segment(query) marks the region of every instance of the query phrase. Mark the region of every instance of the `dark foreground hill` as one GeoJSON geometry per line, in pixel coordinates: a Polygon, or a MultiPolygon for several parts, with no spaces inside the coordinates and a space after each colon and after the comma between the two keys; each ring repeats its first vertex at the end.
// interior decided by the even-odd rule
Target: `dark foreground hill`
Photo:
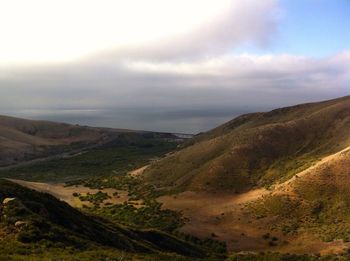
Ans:
{"type": "Polygon", "coordinates": [[[264,113],[256,113],[243,115],[206,133],[198,135],[187,143],[183,149],[154,164],[146,170],[145,180],[160,187],[174,189],[178,191],[192,190],[203,191],[232,191],[240,192],[248,190],[255,186],[269,186],[275,183],[289,179],[295,174],[309,167],[320,159],[343,149],[350,145],[350,96],[322,102],[305,104],[279,109],[264,113]]]}
{"type": "Polygon", "coordinates": [[[184,241],[168,234],[154,230],[138,230],[116,225],[100,219],[86,215],[50,195],[34,191],[5,180],[0,180],[0,234],[1,242],[0,257],[8,255],[12,257],[16,255],[29,257],[36,254],[46,253],[52,259],[56,255],[49,255],[51,251],[58,250],[60,254],[89,251],[97,253],[101,250],[107,251],[117,251],[124,252],[128,255],[137,254],[150,255],[172,253],[182,256],[202,258],[206,255],[198,246],[184,241]]]}

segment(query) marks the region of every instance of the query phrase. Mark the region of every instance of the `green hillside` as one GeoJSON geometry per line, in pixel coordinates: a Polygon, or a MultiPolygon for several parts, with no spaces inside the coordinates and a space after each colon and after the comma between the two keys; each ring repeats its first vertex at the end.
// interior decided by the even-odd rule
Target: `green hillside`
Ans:
{"type": "Polygon", "coordinates": [[[64,182],[76,179],[80,179],[105,175],[119,175],[147,164],[151,161],[177,148],[178,142],[171,138],[167,137],[162,134],[152,133],[125,133],[119,135],[116,139],[97,148],[91,149],[82,153],[69,157],[48,160],[11,168],[9,169],[0,169],[0,177],[12,178],[26,180],[35,181],[64,182]]]}
{"type": "Polygon", "coordinates": [[[53,159],[62,158],[96,148],[140,144],[146,145],[155,140],[179,140],[176,136],[169,133],[161,133],[105,128],[100,128],[45,121],[30,120],[4,116],[0,115],[0,167],[9,166],[23,163],[44,158],[53,159]]]}

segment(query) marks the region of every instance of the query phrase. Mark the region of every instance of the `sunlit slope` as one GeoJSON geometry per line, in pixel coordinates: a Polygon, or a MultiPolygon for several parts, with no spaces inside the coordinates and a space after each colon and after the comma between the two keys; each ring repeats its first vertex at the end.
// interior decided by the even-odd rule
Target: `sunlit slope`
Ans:
{"type": "Polygon", "coordinates": [[[275,229],[280,230],[285,233],[297,233],[303,231],[308,231],[319,236],[324,240],[328,242],[336,239],[343,239],[348,243],[350,239],[350,227],[349,223],[350,217],[350,147],[331,155],[324,158],[308,169],[299,173],[293,178],[272,188],[269,194],[252,203],[250,209],[254,216],[259,217],[259,222],[263,225],[275,229]]]}
{"type": "Polygon", "coordinates": [[[341,150],[350,144],[350,96],[322,102],[305,104],[279,109],[268,112],[243,115],[206,133],[197,136],[186,144],[184,148],[162,160],[153,164],[145,173],[145,180],[155,184],[160,187],[167,187],[178,190],[227,190],[240,192],[256,185],[268,186],[277,181],[287,180],[297,173],[310,166],[319,159],[341,150]]]}

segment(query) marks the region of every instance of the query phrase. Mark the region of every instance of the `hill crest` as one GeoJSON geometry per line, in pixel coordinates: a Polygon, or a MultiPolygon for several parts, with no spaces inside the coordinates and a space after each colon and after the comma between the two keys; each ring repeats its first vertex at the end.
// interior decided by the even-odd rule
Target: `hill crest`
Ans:
{"type": "Polygon", "coordinates": [[[153,164],[145,172],[144,178],[148,182],[155,184],[159,187],[166,187],[177,191],[194,190],[202,190],[215,191],[220,190],[241,192],[256,186],[269,186],[273,184],[290,178],[295,174],[310,166],[319,159],[341,150],[350,145],[350,95],[337,99],[315,103],[310,103],[283,108],[264,113],[255,113],[240,116],[208,132],[197,136],[187,142],[182,149],[162,160],[153,164]]]}

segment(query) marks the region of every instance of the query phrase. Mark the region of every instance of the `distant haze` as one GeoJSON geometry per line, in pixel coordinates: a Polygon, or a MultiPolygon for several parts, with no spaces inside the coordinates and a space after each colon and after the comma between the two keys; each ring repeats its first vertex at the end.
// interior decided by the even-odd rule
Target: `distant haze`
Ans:
{"type": "Polygon", "coordinates": [[[246,113],[248,111],[237,109],[223,109],[203,110],[195,109],[180,111],[175,111],[165,110],[160,108],[151,110],[137,108],[139,109],[106,109],[94,110],[90,109],[80,110],[61,110],[57,109],[52,111],[34,110],[13,111],[8,113],[15,116],[28,118],[32,119],[47,120],[92,126],[130,129],[139,130],[170,132],[193,134],[208,130],[228,121],[242,113],[246,113]]]}

